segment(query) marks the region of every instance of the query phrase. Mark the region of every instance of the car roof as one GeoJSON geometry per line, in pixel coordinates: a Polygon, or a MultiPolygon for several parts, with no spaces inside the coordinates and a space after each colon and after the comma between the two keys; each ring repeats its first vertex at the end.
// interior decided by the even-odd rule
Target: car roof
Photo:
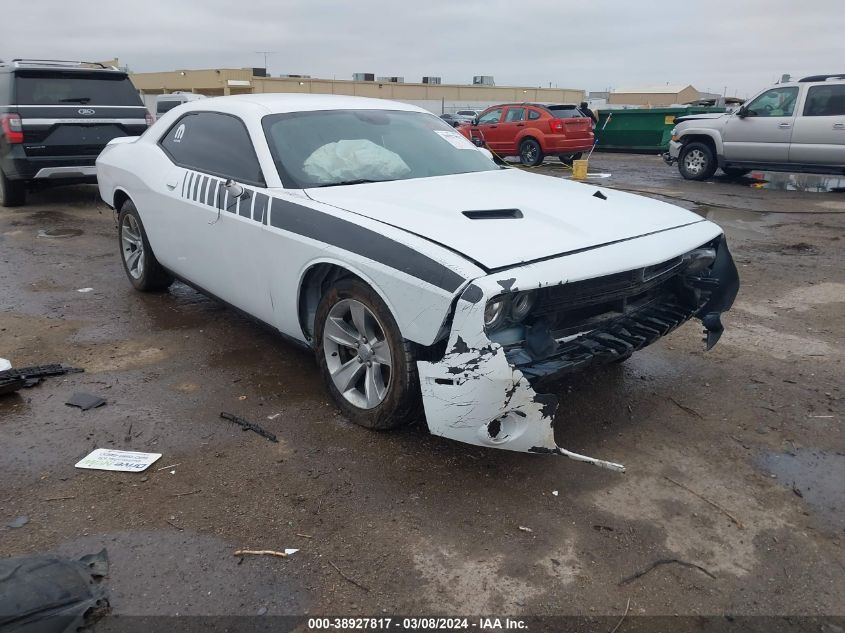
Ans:
{"type": "Polygon", "coordinates": [[[326,95],[303,93],[264,93],[227,96],[191,101],[183,105],[181,112],[200,110],[213,110],[234,113],[270,114],[330,110],[365,109],[411,111],[432,114],[425,109],[405,103],[390,100],[340,95],[326,95]]]}

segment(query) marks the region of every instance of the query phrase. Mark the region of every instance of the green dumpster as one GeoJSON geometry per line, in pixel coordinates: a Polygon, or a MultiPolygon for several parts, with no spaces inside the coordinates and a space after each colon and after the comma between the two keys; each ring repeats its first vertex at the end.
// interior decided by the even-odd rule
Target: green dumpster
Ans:
{"type": "Polygon", "coordinates": [[[599,120],[595,130],[597,142],[596,149],[639,152],[663,152],[667,150],[676,118],[692,114],[725,112],[725,108],[694,106],[679,107],[624,109],[599,111],[599,120]]]}

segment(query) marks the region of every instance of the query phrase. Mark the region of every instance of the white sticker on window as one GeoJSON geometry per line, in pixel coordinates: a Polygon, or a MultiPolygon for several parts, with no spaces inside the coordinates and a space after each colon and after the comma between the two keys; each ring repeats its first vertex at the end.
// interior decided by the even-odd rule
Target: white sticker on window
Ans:
{"type": "Polygon", "coordinates": [[[174,136],[174,142],[177,143],[181,142],[185,132],[185,125],[183,122],[176,130],[174,136]]]}
{"type": "Polygon", "coordinates": [[[457,149],[477,149],[476,146],[465,137],[458,132],[435,130],[435,132],[457,149]]]}

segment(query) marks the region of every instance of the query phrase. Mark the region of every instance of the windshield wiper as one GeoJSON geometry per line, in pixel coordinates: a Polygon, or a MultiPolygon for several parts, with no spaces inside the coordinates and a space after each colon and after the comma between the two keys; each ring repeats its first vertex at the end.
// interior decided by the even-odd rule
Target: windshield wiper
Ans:
{"type": "Polygon", "coordinates": [[[383,182],[388,182],[394,179],[377,180],[367,179],[353,179],[349,180],[336,182],[317,185],[318,188],[327,187],[340,186],[362,184],[374,183],[383,182]]]}
{"type": "Polygon", "coordinates": [[[78,97],[74,98],[66,98],[58,100],[61,102],[65,102],[85,104],[91,101],[91,97],[78,97]]]}

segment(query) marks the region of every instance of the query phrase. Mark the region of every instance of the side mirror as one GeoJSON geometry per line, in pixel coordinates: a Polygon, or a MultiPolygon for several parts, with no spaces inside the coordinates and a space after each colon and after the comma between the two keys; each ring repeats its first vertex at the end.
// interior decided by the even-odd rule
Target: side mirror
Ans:
{"type": "Polygon", "coordinates": [[[230,196],[234,198],[240,198],[244,195],[245,191],[244,187],[230,178],[224,183],[224,187],[227,191],[230,196]]]}
{"type": "Polygon", "coordinates": [[[479,119],[478,117],[474,117],[472,120],[471,124],[476,127],[479,123],[479,119]]]}
{"type": "Polygon", "coordinates": [[[737,116],[741,118],[744,118],[748,116],[748,111],[745,105],[743,105],[738,108],[736,112],[737,116]]]}

